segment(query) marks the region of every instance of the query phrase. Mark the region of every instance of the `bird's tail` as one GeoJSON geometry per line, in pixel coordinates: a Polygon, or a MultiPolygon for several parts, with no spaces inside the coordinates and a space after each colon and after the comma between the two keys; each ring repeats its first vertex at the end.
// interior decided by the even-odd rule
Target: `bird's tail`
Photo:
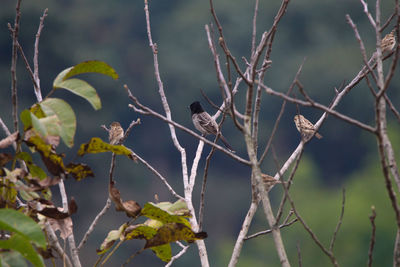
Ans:
{"type": "Polygon", "coordinates": [[[220,139],[226,147],[227,148],[232,152],[235,152],[233,149],[222,134],[220,134],[220,139]]]}
{"type": "Polygon", "coordinates": [[[322,137],[322,135],[321,135],[317,132],[316,131],[315,136],[319,139],[323,138],[322,137]]]}

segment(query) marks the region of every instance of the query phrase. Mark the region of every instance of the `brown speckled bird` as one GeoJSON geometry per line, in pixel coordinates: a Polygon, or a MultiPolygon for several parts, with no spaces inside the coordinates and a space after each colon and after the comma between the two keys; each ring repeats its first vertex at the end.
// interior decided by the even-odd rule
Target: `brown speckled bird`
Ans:
{"type": "Polygon", "coordinates": [[[383,39],[382,39],[381,43],[381,47],[382,53],[389,52],[391,52],[393,49],[396,43],[396,39],[394,33],[395,35],[395,30],[392,30],[388,35],[387,33],[383,39]]]}
{"type": "Polygon", "coordinates": [[[315,131],[315,128],[313,124],[302,115],[295,115],[294,117],[294,121],[297,129],[302,135],[307,140],[309,140],[315,132],[315,136],[319,139],[323,138],[322,137],[319,133],[315,131]]]}
{"type": "Polygon", "coordinates": [[[118,145],[121,140],[124,136],[124,131],[119,122],[114,122],[110,125],[109,136],[109,143],[112,145],[118,145]]]}
{"type": "Polygon", "coordinates": [[[282,182],[279,180],[273,179],[275,178],[271,176],[263,173],[261,175],[262,180],[264,184],[265,188],[265,189],[268,193],[270,190],[275,184],[280,183],[282,182]]]}

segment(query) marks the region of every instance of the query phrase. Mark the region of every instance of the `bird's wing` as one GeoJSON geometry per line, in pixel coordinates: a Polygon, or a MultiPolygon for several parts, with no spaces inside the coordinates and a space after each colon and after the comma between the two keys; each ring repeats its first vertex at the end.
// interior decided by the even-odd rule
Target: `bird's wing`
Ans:
{"type": "Polygon", "coordinates": [[[205,129],[208,134],[217,134],[218,128],[218,126],[213,118],[206,112],[203,112],[198,114],[199,123],[201,126],[201,127],[205,129]]]}

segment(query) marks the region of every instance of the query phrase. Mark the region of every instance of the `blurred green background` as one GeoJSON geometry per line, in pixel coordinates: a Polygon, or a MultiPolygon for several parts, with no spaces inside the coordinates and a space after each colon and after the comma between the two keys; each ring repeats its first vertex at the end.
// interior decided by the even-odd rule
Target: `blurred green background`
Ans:
{"type": "MultiPolygon", "coordinates": [[[[19,40],[29,58],[33,58],[33,47],[40,16],[45,8],[50,9],[41,38],[39,59],[42,94],[46,95],[51,89],[53,79],[62,70],[83,61],[93,59],[106,61],[120,74],[119,82],[93,74],[84,76],[98,91],[104,108],[95,112],[85,100],[66,92],[57,92],[54,96],[66,99],[76,111],[78,123],[74,149],[69,150],[62,144],[57,151],[67,153],[67,160],[82,160],[92,167],[97,177],[78,182],[71,179],[65,181],[69,196],[74,196],[79,207],[78,213],[73,215],[75,238],[78,243],[91,222],[106,202],[108,173],[111,154],[89,155],[79,159],[74,158],[79,145],[95,135],[106,140],[108,134],[99,126],[119,120],[125,129],[134,118],[141,117],[142,124],[135,128],[125,144],[146,159],[164,175],[179,193],[183,195],[180,161],[180,156],[171,141],[167,125],[152,117],[140,116],[127,107],[130,102],[122,85],[127,84],[140,101],[162,113],[162,109],[154,76],[153,61],[146,34],[143,1],[109,0],[60,1],[38,0],[34,1],[22,1],[22,14],[19,40]]],[[[371,204],[376,207],[377,238],[374,253],[375,266],[388,266],[392,264],[392,254],[395,235],[395,221],[379,164],[375,137],[331,116],[321,128],[322,140],[312,140],[307,146],[294,181],[291,193],[302,215],[324,244],[328,246],[340,212],[342,187],[346,187],[346,204],[343,224],[337,238],[335,253],[341,266],[358,266],[366,264],[371,230],[369,219],[371,204]]],[[[344,17],[349,13],[359,29],[369,54],[374,50],[374,32],[367,20],[358,1],[338,0],[312,1],[292,1],[278,29],[273,47],[272,64],[265,77],[265,83],[276,90],[286,92],[300,64],[306,59],[300,79],[308,93],[316,100],[328,105],[334,94],[334,88],[352,79],[363,64],[358,44],[344,17]]],[[[221,102],[212,56],[208,48],[204,26],[212,21],[208,1],[150,1],[153,40],[158,44],[161,75],[174,119],[185,126],[193,128],[187,106],[195,100],[201,100],[206,110],[213,111],[199,93],[202,88],[215,103],[221,102]]],[[[209,236],[206,240],[211,266],[226,266],[244,217],[250,204],[249,169],[217,151],[211,164],[206,195],[204,229],[209,236]]],[[[251,30],[254,1],[215,0],[216,11],[223,26],[227,43],[243,68],[242,56],[249,57],[251,44],[251,30]]],[[[144,167],[121,157],[117,163],[115,179],[124,199],[134,199],[142,204],[152,200],[156,192],[161,201],[175,201],[162,183],[144,167]]],[[[12,129],[10,84],[11,40],[6,24],[14,21],[16,1],[3,0],[0,12],[0,116],[12,129]]],[[[293,267],[297,264],[296,244],[300,244],[303,266],[328,266],[330,260],[320,251],[300,225],[296,224],[281,231],[293,267]]],[[[270,235],[245,242],[238,266],[279,266],[279,261],[270,235]]],[[[374,124],[373,100],[364,80],[344,98],[337,109],[368,124],[374,124]]],[[[126,221],[124,214],[115,212],[113,206],[100,221],[81,254],[82,266],[91,266],[97,259],[95,252],[108,232],[126,221]]],[[[292,152],[300,139],[292,121],[296,106],[288,104],[273,143],[281,165],[292,152]]],[[[264,148],[282,103],[280,99],[264,94],[260,122],[260,151],[264,148]]],[[[24,65],[19,59],[18,73],[19,112],[35,102],[32,86],[24,65]]],[[[258,39],[270,26],[281,1],[260,1],[258,20],[258,39]]],[[[240,155],[246,157],[244,141],[230,119],[224,125],[224,134],[240,155]]],[[[139,241],[134,241],[122,246],[112,258],[107,266],[119,266],[144,244],[139,241]]],[[[173,266],[200,266],[196,245],[192,245],[184,256],[175,262],[173,266]]],[[[198,142],[190,135],[177,131],[181,144],[185,147],[190,165],[198,142]]],[[[133,266],[164,266],[150,251],[146,251],[133,260],[133,266]]],[[[389,113],[389,130],[396,153],[400,143],[399,126],[389,113]]],[[[398,69],[388,93],[395,105],[400,102],[398,69]]],[[[264,215],[259,211],[250,229],[250,233],[268,228],[264,215]]],[[[197,211],[204,159],[210,148],[206,146],[199,170],[194,203],[197,211]]],[[[322,113],[318,110],[301,107],[301,112],[314,123],[322,113]]],[[[269,154],[262,167],[265,173],[274,174],[276,169],[273,159],[269,154]]],[[[382,1],[382,15],[386,20],[393,11],[393,1],[382,1]]],[[[281,189],[277,186],[271,192],[275,209],[280,203],[281,189]]],[[[243,87],[237,98],[241,104],[245,95],[243,87]]],[[[58,199],[58,190],[54,187],[53,194],[58,199]]],[[[376,2],[369,0],[371,10],[376,2]]]]}

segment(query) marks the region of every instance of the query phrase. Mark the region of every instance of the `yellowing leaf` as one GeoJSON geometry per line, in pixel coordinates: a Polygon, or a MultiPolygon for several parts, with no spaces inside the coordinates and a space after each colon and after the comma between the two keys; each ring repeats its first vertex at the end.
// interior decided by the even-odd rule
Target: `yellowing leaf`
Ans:
{"type": "Polygon", "coordinates": [[[163,261],[165,262],[169,262],[170,261],[172,256],[171,245],[169,244],[166,244],[149,248],[155,252],[157,257],[163,261]]]}
{"type": "Polygon", "coordinates": [[[180,223],[190,228],[191,226],[188,220],[186,220],[183,216],[170,214],[169,212],[159,208],[152,203],[146,203],[143,208],[141,212],[142,214],[143,215],[149,218],[160,221],[165,224],[168,223],[180,223]]]}
{"type": "Polygon", "coordinates": [[[40,136],[36,135],[31,135],[29,139],[25,141],[28,145],[29,146],[34,147],[35,150],[39,152],[42,158],[42,159],[50,173],[54,175],[58,175],[63,172],[65,168],[64,165],[62,157],[54,152],[53,151],[52,147],[44,142],[40,136]]]}
{"type": "Polygon", "coordinates": [[[136,160],[136,157],[134,157],[131,150],[122,145],[111,145],[103,141],[99,138],[98,137],[94,137],[88,142],[90,143],[82,144],[78,152],[79,157],[89,153],[95,153],[112,152],[118,155],[124,155],[128,157],[133,160],[136,160]]]}
{"type": "Polygon", "coordinates": [[[106,238],[103,242],[100,247],[101,248],[97,250],[97,254],[101,255],[109,250],[115,242],[116,240],[121,239],[121,240],[124,238],[123,233],[127,226],[127,224],[122,224],[118,230],[113,230],[109,232],[106,238]]]}
{"type": "Polygon", "coordinates": [[[148,248],[174,242],[181,240],[191,243],[198,239],[203,239],[207,237],[207,235],[205,232],[195,233],[193,231],[190,227],[180,223],[169,223],[165,224],[157,230],[157,234],[146,242],[145,248],[148,248]]]}
{"type": "Polygon", "coordinates": [[[89,177],[94,177],[94,174],[90,167],[88,165],[81,163],[79,164],[71,163],[66,166],[66,171],[74,177],[78,181],[82,179],[91,176],[89,177]]]}
{"type": "Polygon", "coordinates": [[[145,239],[147,240],[152,238],[157,232],[158,231],[154,228],[144,224],[141,224],[137,225],[130,226],[125,230],[125,234],[124,235],[126,240],[135,239],[145,239]]]}

